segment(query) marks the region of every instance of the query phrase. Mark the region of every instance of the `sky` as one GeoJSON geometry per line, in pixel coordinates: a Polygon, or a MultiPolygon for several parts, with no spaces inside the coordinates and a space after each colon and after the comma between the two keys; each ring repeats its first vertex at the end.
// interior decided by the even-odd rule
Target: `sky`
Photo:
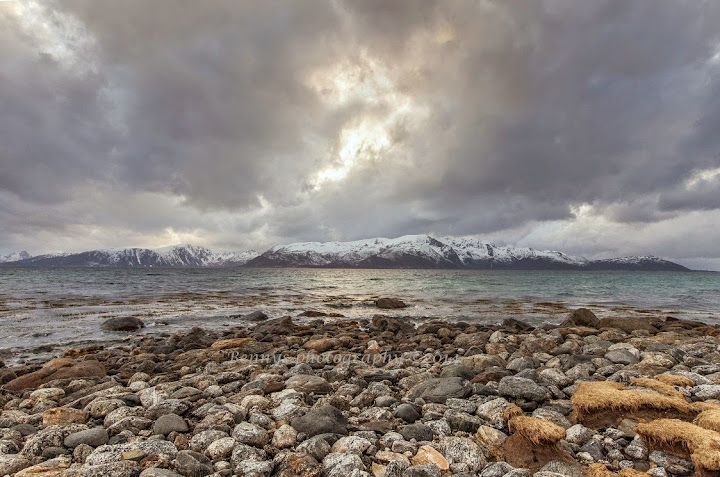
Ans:
{"type": "Polygon", "coordinates": [[[33,254],[127,246],[158,247],[187,242],[217,250],[265,249],[275,244],[417,234],[473,236],[503,245],[531,246],[594,258],[655,254],[694,268],[720,269],[720,1],[536,0],[362,0],[247,1],[229,0],[8,0],[0,2],[0,254],[24,249],[33,254]]]}

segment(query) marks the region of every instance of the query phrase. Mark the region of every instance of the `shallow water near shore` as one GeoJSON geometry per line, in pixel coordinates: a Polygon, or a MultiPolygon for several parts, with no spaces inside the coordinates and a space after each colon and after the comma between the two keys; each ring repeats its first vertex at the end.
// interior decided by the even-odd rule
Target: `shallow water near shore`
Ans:
{"type": "Polygon", "coordinates": [[[215,330],[245,324],[238,316],[260,309],[270,317],[295,316],[307,310],[344,315],[333,319],[368,318],[379,312],[420,320],[437,318],[472,322],[497,323],[509,315],[534,323],[558,323],[573,307],[588,306],[599,316],[671,316],[716,323],[720,310],[720,273],[511,271],[278,269],[220,269],[0,268],[0,352],[7,357],[29,359],[57,348],[121,339],[121,335],[100,331],[99,324],[109,317],[132,315],[142,318],[148,326],[142,333],[169,333],[199,326],[215,330]],[[403,310],[378,310],[372,302],[380,296],[397,296],[411,305],[403,310]]]}

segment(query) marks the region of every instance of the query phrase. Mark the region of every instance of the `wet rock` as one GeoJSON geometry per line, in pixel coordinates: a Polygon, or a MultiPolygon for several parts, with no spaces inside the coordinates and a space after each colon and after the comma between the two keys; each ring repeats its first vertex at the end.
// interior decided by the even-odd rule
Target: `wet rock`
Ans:
{"type": "Polygon", "coordinates": [[[408,306],[403,301],[396,298],[387,297],[383,297],[375,301],[376,307],[384,309],[395,309],[404,308],[408,306]]]}
{"type": "Polygon", "coordinates": [[[599,320],[593,312],[586,308],[578,308],[580,309],[573,310],[566,320],[560,326],[568,326],[570,325],[587,327],[594,328],[598,327],[599,320]]]}
{"type": "Polygon", "coordinates": [[[108,331],[136,331],[145,327],[144,322],[138,318],[129,316],[127,317],[119,317],[111,318],[103,322],[101,326],[102,329],[108,331]]]}

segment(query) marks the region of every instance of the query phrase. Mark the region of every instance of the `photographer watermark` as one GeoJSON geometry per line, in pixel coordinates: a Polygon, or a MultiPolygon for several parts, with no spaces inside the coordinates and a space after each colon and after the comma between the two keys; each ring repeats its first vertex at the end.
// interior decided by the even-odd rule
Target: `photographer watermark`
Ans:
{"type": "MultiPolygon", "coordinates": [[[[242,353],[237,350],[228,350],[226,353],[227,361],[250,361],[251,363],[278,364],[282,361],[287,359],[293,362],[310,364],[339,365],[361,362],[376,367],[385,365],[394,359],[403,357],[403,355],[393,352],[386,352],[365,354],[355,353],[324,353],[320,354],[310,352],[289,356],[281,354],[256,354],[242,353]]],[[[437,353],[429,355],[424,355],[420,360],[427,361],[431,361],[438,364],[447,362],[451,359],[447,354],[437,353]]]]}

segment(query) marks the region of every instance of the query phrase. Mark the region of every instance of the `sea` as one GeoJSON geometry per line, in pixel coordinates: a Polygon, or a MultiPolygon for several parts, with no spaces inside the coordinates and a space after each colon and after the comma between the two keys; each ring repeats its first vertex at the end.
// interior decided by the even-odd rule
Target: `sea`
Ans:
{"type": "Polygon", "coordinates": [[[32,268],[0,267],[0,357],[7,362],[26,363],[43,359],[68,347],[84,347],[98,342],[121,343],[125,335],[100,330],[101,323],[110,317],[137,316],[148,325],[141,334],[170,334],[195,327],[220,330],[251,325],[241,316],[260,310],[272,318],[290,316],[300,321],[318,319],[299,316],[306,311],[317,311],[332,315],[320,319],[333,320],[369,319],[378,312],[418,322],[439,319],[477,323],[499,323],[508,316],[535,324],[558,323],[575,307],[588,307],[598,316],[668,316],[717,323],[720,318],[720,272],[625,272],[424,270],[184,268],[32,268]],[[398,297],[410,306],[399,310],[379,310],[373,302],[380,297],[398,297]]]}

